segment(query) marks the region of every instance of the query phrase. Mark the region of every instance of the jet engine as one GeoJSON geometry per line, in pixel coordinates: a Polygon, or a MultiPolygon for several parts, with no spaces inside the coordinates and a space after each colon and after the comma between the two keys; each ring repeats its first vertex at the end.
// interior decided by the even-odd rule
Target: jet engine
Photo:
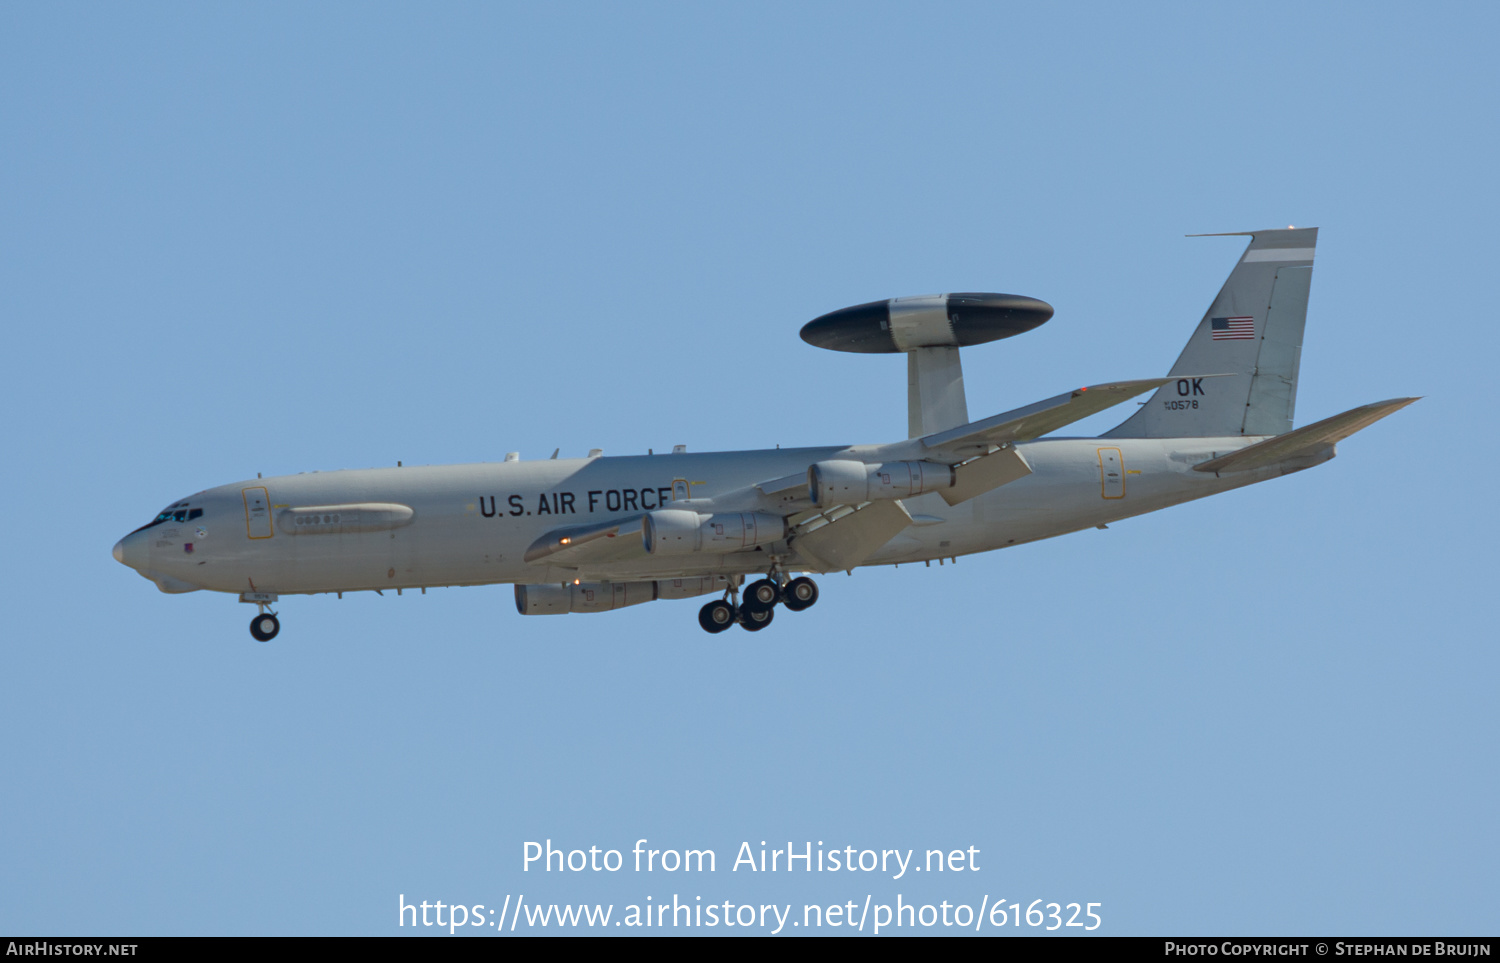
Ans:
{"type": "Polygon", "coordinates": [[[808,471],[809,497],[819,507],[907,497],[951,487],[954,483],[954,472],[950,466],[922,461],[891,462],[877,465],[851,460],[830,460],[813,464],[808,471]]]}
{"type": "Polygon", "coordinates": [[[645,550],[652,555],[682,555],[703,552],[730,552],[772,543],[783,538],[786,532],[786,521],[780,516],[760,512],[703,514],[686,509],[665,509],[646,513],[641,526],[645,550]]]}
{"type": "Polygon", "coordinates": [[[694,597],[715,592],[724,592],[728,587],[728,579],[722,575],[658,580],[655,584],[658,599],[680,599],[694,597]]]}
{"type": "Polygon", "coordinates": [[[682,599],[726,590],[728,582],[724,575],[652,581],[626,582],[578,582],[566,584],[516,584],[515,589],[516,606],[521,615],[536,615],[597,612],[609,611],[658,599],[682,599]]]}

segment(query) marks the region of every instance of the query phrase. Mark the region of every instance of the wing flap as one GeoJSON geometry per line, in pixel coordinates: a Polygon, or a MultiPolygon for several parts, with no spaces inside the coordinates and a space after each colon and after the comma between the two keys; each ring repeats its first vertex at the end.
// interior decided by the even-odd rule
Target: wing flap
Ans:
{"type": "Polygon", "coordinates": [[[1362,406],[1194,466],[1192,470],[1224,474],[1268,467],[1294,459],[1315,455],[1332,448],[1335,443],[1420,399],[1413,397],[1394,399],[1362,406]]]}
{"type": "Polygon", "coordinates": [[[790,545],[814,571],[824,572],[853,569],[912,523],[912,518],[899,500],[882,500],[855,507],[840,506],[848,512],[836,516],[822,526],[792,537],[790,545]]]}
{"type": "Polygon", "coordinates": [[[1032,468],[1021,453],[1013,448],[1007,447],[954,467],[955,481],[951,488],[938,490],[941,497],[950,505],[956,505],[998,487],[1020,479],[1032,473],[1032,468]]]}

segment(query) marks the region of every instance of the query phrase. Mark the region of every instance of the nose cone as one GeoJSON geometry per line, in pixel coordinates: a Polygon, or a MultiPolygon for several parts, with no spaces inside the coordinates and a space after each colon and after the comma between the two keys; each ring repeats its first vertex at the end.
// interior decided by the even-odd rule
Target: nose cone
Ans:
{"type": "Polygon", "coordinates": [[[117,542],[112,549],[112,553],[115,560],[139,572],[145,569],[148,561],[149,551],[145,541],[145,533],[136,532],[126,536],[117,542]]]}

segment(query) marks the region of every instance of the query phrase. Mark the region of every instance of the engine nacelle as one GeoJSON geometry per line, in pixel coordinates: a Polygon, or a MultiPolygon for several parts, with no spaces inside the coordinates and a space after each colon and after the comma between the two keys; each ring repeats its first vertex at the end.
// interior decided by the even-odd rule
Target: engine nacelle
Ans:
{"type": "Polygon", "coordinates": [[[785,536],[786,524],[782,517],[766,513],[725,513],[705,514],[683,509],[665,509],[647,513],[643,518],[642,533],[645,550],[652,555],[682,555],[703,552],[731,552],[775,542],[785,536]]]}
{"type": "Polygon", "coordinates": [[[658,599],[682,599],[723,591],[728,587],[728,580],[723,575],[638,582],[594,582],[584,583],[515,585],[515,598],[518,611],[523,615],[541,615],[608,611],[658,599]]]}
{"type": "Polygon", "coordinates": [[[705,576],[660,580],[656,581],[657,599],[684,599],[724,591],[729,587],[728,579],[724,576],[705,576]]]}
{"type": "Polygon", "coordinates": [[[903,461],[875,465],[852,460],[828,460],[811,465],[808,472],[810,499],[820,507],[908,497],[951,487],[954,483],[954,472],[950,466],[923,461],[903,461]]]}
{"type": "Polygon", "coordinates": [[[607,611],[655,600],[655,582],[581,582],[562,585],[554,584],[515,585],[516,608],[522,615],[535,615],[598,612],[607,611]]]}

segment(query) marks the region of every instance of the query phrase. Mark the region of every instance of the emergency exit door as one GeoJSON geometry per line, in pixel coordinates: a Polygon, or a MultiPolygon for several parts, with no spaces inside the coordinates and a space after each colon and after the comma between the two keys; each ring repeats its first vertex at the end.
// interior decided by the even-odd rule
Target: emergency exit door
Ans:
{"type": "Polygon", "coordinates": [[[1098,453],[1100,472],[1102,497],[1106,499],[1118,499],[1125,497],[1125,490],[1122,451],[1117,448],[1099,448],[1098,453]]]}
{"type": "Polygon", "coordinates": [[[252,539],[270,538],[272,534],[271,516],[267,490],[263,487],[250,487],[242,490],[245,506],[248,536],[252,539]]]}

